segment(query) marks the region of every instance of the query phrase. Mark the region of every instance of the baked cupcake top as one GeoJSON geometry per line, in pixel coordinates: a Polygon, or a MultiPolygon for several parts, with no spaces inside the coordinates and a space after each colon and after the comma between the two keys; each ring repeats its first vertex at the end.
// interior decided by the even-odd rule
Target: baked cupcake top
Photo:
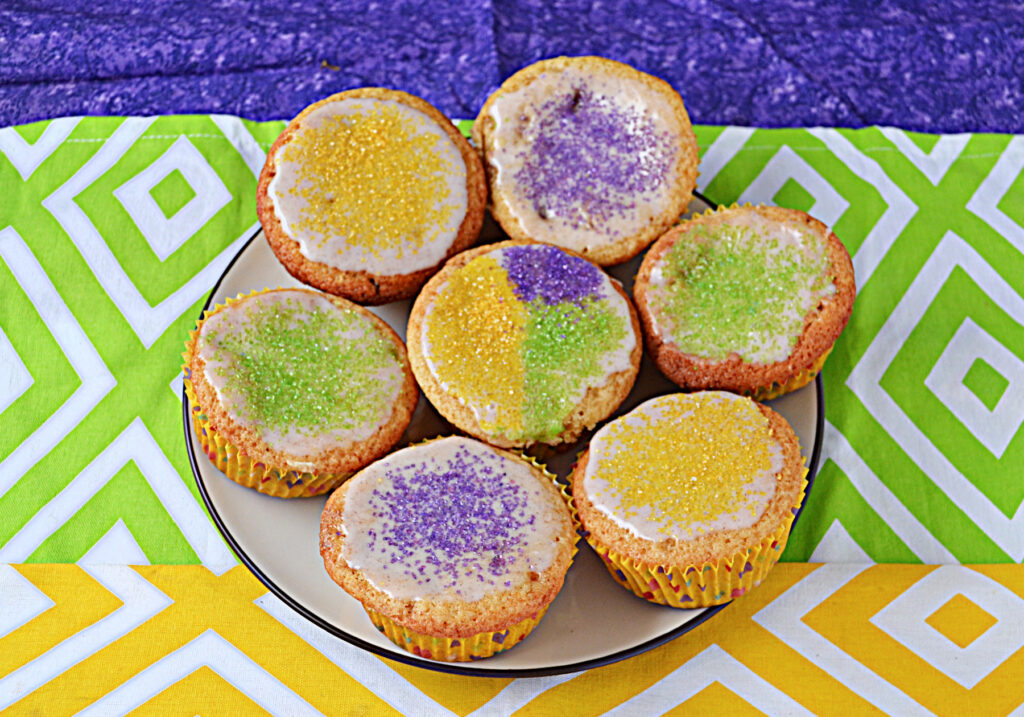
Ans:
{"type": "Polygon", "coordinates": [[[512,238],[528,238],[570,248],[601,264],[621,263],[636,254],[676,220],[688,203],[696,182],[697,145],[681,98],[668,84],[621,63],[595,57],[549,59],[530,66],[510,77],[483,107],[474,126],[474,137],[483,149],[495,217],[512,238]]]}
{"type": "MultiPolygon", "coordinates": [[[[191,378],[198,387],[211,389],[229,425],[245,437],[251,433],[271,449],[290,456],[313,456],[366,440],[391,421],[397,403],[403,402],[411,383],[400,341],[379,319],[374,320],[360,307],[305,289],[281,289],[248,295],[208,315],[202,323],[196,341],[191,378]]],[[[290,459],[287,468],[314,471],[316,464],[290,459]]]]}
{"type": "Polygon", "coordinates": [[[550,245],[518,242],[506,242],[467,252],[448,264],[428,285],[415,304],[410,324],[410,359],[421,386],[441,413],[458,424],[440,404],[439,392],[472,414],[473,427],[459,426],[487,440],[499,438],[513,445],[555,441],[567,429],[567,419],[590,391],[604,385],[612,375],[628,376],[627,385],[615,405],[629,392],[639,363],[638,325],[628,299],[611,279],[589,261],[550,245]]]}
{"type": "Polygon", "coordinates": [[[772,434],[768,418],[754,401],[728,392],[715,391],[690,394],[672,394],[652,399],[601,428],[590,442],[583,480],[585,494],[594,508],[631,536],[648,541],[692,541],[711,533],[755,526],[775,497],[777,478],[784,465],[783,447],[772,434]]]}
{"type": "Polygon", "coordinates": [[[479,236],[486,199],[486,185],[480,157],[450,121],[428,102],[403,92],[384,88],[358,88],[333,95],[306,108],[288,124],[269,151],[257,187],[257,209],[266,237],[276,256],[293,276],[319,289],[362,303],[378,304],[412,296],[446,258],[470,246],[479,236]]]}
{"type": "MultiPolygon", "coordinates": [[[[344,488],[344,504],[334,538],[344,537],[340,555],[348,567],[358,571],[368,584],[393,599],[477,602],[490,593],[522,589],[551,568],[564,575],[571,546],[572,527],[568,509],[549,480],[533,464],[470,439],[450,437],[400,450],[359,472],[344,488]]],[[[321,540],[332,540],[329,529],[321,540]]]]}
{"type": "Polygon", "coordinates": [[[753,208],[735,208],[692,220],[650,267],[647,300],[653,330],[683,352],[718,361],[735,352],[746,363],[769,364],[787,359],[803,333],[806,316],[819,304],[836,293],[835,277],[828,250],[827,236],[804,223],[782,217],[772,217],[753,208]]]}
{"type": "Polygon", "coordinates": [[[303,256],[342,270],[392,274],[407,273],[439,263],[455,237],[467,210],[466,167],[454,142],[432,118],[408,104],[390,99],[352,97],[318,105],[303,117],[293,137],[274,155],[275,173],[268,192],[284,231],[299,243],[303,256]]]}

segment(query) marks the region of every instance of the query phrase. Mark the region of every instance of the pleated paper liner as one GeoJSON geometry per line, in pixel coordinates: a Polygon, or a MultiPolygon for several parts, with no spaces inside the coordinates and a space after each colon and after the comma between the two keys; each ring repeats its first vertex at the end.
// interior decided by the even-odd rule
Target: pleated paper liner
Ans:
{"type": "Polygon", "coordinates": [[[831,347],[808,368],[798,373],[784,383],[774,383],[770,386],[758,388],[750,397],[757,401],[765,401],[774,399],[803,387],[813,381],[820,372],[833,347],[831,347]]]}
{"type": "Polygon", "coordinates": [[[502,631],[478,633],[464,638],[453,638],[429,635],[413,631],[398,624],[382,614],[365,606],[363,606],[376,628],[398,646],[418,656],[428,659],[440,661],[458,661],[462,662],[486,658],[517,645],[536,627],[547,610],[547,606],[541,609],[533,616],[514,624],[502,631]]]}
{"type": "Polygon", "coordinates": [[[351,474],[347,473],[319,473],[303,472],[252,460],[244,451],[215,430],[199,405],[191,380],[190,369],[198,335],[203,324],[209,316],[218,311],[250,297],[275,291],[267,288],[236,297],[205,311],[190,335],[183,354],[184,385],[190,405],[193,430],[203,450],[218,470],[235,482],[267,495],[284,498],[309,497],[323,494],[345,481],[351,474]]]}
{"type": "MultiPolygon", "coordinates": [[[[469,661],[483,659],[513,647],[526,638],[539,623],[549,606],[545,606],[532,615],[499,631],[486,631],[463,637],[436,636],[411,630],[383,614],[364,605],[364,609],[377,629],[395,644],[413,654],[428,659],[440,661],[469,661]]],[[[521,452],[498,449],[522,458],[543,472],[555,485],[570,511],[573,528],[570,565],[577,552],[580,523],[574,500],[566,487],[536,459],[521,452]]],[[[421,445],[440,439],[434,438],[423,441],[421,445]]]]}
{"type": "Polygon", "coordinates": [[[588,534],[584,537],[601,559],[611,575],[618,583],[638,596],[652,602],[678,608],[694,608],[718,605],[741,596],[761,583],[778,560],[787,543],[792,523],[803,501],[807,485],[805,467],[798,501],[781,525],[757,544],[726,557],[699,565],[652,565],[620,555],[588,534]]]}

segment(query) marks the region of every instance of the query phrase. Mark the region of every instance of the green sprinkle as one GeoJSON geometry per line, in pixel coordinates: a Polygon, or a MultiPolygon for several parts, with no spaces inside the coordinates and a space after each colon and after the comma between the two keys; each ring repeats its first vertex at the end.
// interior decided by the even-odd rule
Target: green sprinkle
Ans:
{"type": "Polygon", "coordinates": [[[214,352],[217,376],[228,379],[224,391],[234,401],[243,420],[283,433],[293,429],[308,436],[382,422],[391,407],[388,382],[381,380],[382,371],[397,364],[396,347],[355,311],[337,308],[304,308],[291,298],[283,302],[264,303],[250,299],[241,307],[245,317],[236,331],[209,331],[207,339],[214,352]]]}
{"type": "Polygon", "coordinates": [[[563,422],[579,399],[581,390],[606,374],[600,358],[619,347],[625,338],[627,329],[624,319],[604,302],[585,299],[579,303],[567,302],[549,305],[539,297],[530,302],[529,317],[524,344],[524,434],[539,441],[551,440],[564,430],[563,422]]]}
{"type": "Polygon", "coordinates": [[[712,231],[698,224],[689,235],[684,235],[667,252],[664,262],[665,288],[658,293],[659,309],[670,322],[674,341],[681,351],[713,360],[722,360],[735,351],[744,361],[769,363],[789,356],[803,330],[804,318],[826,292],[832,280],[827,274],[828,258],[821,238],[811,233],[801,233],[802,244],[780,244],[777,237],[760,234],[751,228],[723,225],[712,231]]]}

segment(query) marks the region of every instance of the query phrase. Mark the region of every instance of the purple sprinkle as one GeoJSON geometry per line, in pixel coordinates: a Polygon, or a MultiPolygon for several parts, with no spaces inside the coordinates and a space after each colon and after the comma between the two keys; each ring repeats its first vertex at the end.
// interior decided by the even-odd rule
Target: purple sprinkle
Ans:
{"type": "Polygon", "coordinates": [[[602,282],[601,272],[588,261],[574,257],[554,247],[546,245],[522,245],[504,248],[502,263],[507,272],[517,297],[524,302],[529,302],[540,296],[547,305],[554,305],[564,301],[579,302],[586,298],[597,298],[602,282]]]}
{"type": "Polygon", "coordinates": [[[383,517],[376,547],[391,564],[401,563],[404,574],[421,583],[436,578],[443,588],[454,588],[458,580],[468,572],[475,574],[479,582],[495,583],[487,577],[507,579],[515,562],[515,552],[521,549],[519,535],[532,516],[527,515],[527,493],[518,486],[506,480],[499,470],[502,459],[496,455],[474,455],[462,447],[453,456],[389,469],[384,488],[372,494],[371,509],[383,517]]]}
{"type": "Polygon", "coordinates": [[[535,125],[536,139],[515,179],[523,186],[525,195],[542,218],[556,216],[578,229],[592,228],[595,223],[601,224],[616,216],[631,216],[635,210],[635,195],[652,190],[664,180],[675,152],[674,142],[667,133],[658,133],[643,109],[626,108],[609,102],[606,98],[580,86],[570,95],[552,97],[538,107],[535,125]]]}

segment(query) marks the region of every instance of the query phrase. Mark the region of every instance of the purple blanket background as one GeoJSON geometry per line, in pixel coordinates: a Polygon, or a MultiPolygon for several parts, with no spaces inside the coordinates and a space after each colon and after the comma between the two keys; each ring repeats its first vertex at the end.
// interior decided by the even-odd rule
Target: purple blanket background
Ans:
{"type": "Polygon", "coordinates": [[[1020,133],[1024,128],[1024,8],[1017,3],[952,0],[936,3],[889,0],[859,3],[794,0],[664,0],[612,2],[521,0],[406,0],[402,2],[333,1],[295,6],[284,0],[174,0],[162,3],[97,0],[87,3],[9,0],[0,5],[0,126],[69,115],[138,115],[184,113],[227,113],[258,120],[290,118],[308,104],[330,93],[362,85],[384,85],[419,94],[455,118],[473,118],[488,94],[510,73],[538,59],[563,54],[599,54],[624,61],[666,79],[680,91],[695,122],[769,127],[890,125],[927,132],[988,131],[1020,133]]]}

